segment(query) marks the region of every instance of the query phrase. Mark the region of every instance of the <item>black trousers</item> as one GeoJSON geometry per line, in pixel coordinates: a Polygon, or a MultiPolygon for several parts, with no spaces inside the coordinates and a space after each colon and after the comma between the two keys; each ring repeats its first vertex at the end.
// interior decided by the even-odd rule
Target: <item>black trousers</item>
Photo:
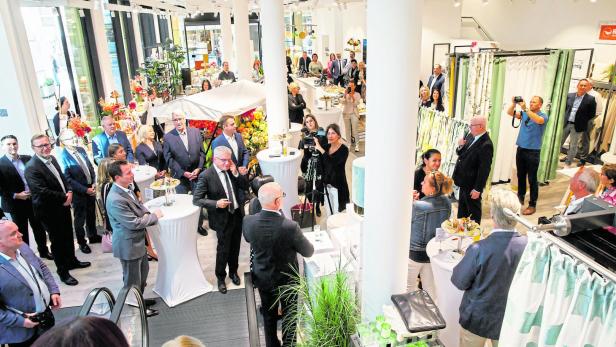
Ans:
{"type": "Polygon", "coordinates": [[[225,270],[228,264],[230,274],[237,273],[238,267],[238,260],[240,248],[242,231],[242,214],[239,207],[233,213],[229,213],[229,217],[224,230],[216,231],[218,241],[217,242],[217,249],[215,269],[215,273],[218,280],[223,281],[227,274],[225,270]]]}
{"type": "Polygon", "coordinates": [[[344,82],[344,77],[345,76],[342,75],[338,76],[339,77],[333,79],[334,85],[336,85],[343,86],[344,82]]]}
{"type": "Polygon", "coordinates": [[[176,188],[176,192],[179,194],[188,194],[189,191],[193,192],[197,181],[196,179],[191,181],[192,180],[188,180],[185,176],[180,178],[180,183],[176,188]]]}
{"type": "Polygon", "coordinates": [[[295,295],[280,300],[280,303],[276,302],[279,292],[279,287],[275,287],[270,289],[266,289],[258,288],[260,299],[261,297],[261,311],[263,318],[266,347],[281,347],[277,334],[278,309],[281,304],[282,308],[282,327],[283,339],[282,346],[295,346],[296,342],[296,334],[295,325],[290,329],[286,329],[289,325],[291,320],[295,318],[290,313],[294,311],[292,308],[297,305],[297,296],[295,295]]]}
{"type": "Polygon", "coordinates": [[[92,238],[97,235],[96,222],[96,202],[95,197],[84,194],[74,193],[72,208],[74,213],[74,229],[77,240],[80,245],[83,245],[87,243],[85,238],[86,230],[88,238],[92,238]],[[84,223],[86,227],[84,231],[84,223]]]}
{"type": "Polygon", "coordinates": [[[459,197],[459,201],[457,217],[460,218],[465,217],[469,217],[480,225],[481,220],[481,216],[482,212],[481,209],[482,195],[477,199],[472,199],[470,195],[473,188],[471,187],[460,187],[459,197]]]}
{"type": "Polygon", "coordinates": [[[54,256],[54,260],[58,274],[63,275],[68,274],[69,267],[78,261],[75,256],[75,251],[73,239],[73,230],[70,209],[68,206],[61,209],[55,209],[52,214],[38,215],[41,223],[48,233],[51,244],[51,250],[54,256]]]}
{"type": "Polygon", "coordinates": [[[11,219],[18,227],[23,236],[23,240],[29,245],[31,245],[29,238],[28,222],[32,228],[37,247],[40,255],[47,253],[47,239],[44,227],[42,225],[39,220],[34,214],[30,201],[28,201],[27,207],[21,208],[10,214],[11,219]]]}
{"type": "Polygon", "coordinates": [[[530,187],[530,197],[529,206],[536,207],[538,196],[539,187],[537,179],[537,175],[540,159],[540,150],[531,150],[518,147],[516,155],[516,161],[518,185],[518,197],[521,203],[524,204],[526,189],[526,180],[527,176],[530,187]]]}

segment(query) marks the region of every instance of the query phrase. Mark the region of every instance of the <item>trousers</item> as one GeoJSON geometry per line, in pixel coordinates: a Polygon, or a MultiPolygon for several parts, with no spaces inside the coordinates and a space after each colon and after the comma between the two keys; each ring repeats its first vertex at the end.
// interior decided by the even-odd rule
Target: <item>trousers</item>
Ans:
{"type": "Polygon", "coordinates": [[[490,340],[493,347],[498,347],[498,340],[492,340],[476,335],[469,331],[461,327],[460,331],[460,335],[459,346],[462,347],[484,347],[486,340],[490,340]]]}
{"type": "Polygon", "coordinates": [[[90,196],[86,194],[81,194],[75,193],[72,206],[73,206],[74,216],[74,228],[78,243],[81,245],[86,244],[85,236],[87,231],[88,239],[97,236],[96,221],[96,199],[94,196],[90,196]],[[84,223],[85,225],[85,231],[84,228],[84,223]]]}
{"type": "Polygon", "coordinates": [[[574,124],[567,123],[563,131],[561,143],[561,148],[562,148],[568,136],[570,136],[569,146],[565,163],[570,166],[578,151],[579,142],[583,132],[579,132],[575,131],[574,124]]]}
{"type": "Polygon", "coordinates": [[[538,197],[539,187],[537,179],[537,175],[540,159],[540,150],[531,150],[519,147],[518,146],[516,156],[516,161],[518,185],[518,197],[521,203],[524,203],[526,192],[526,180],[528,176],[529,186],[530,184],[530,199],[529,206],[536,207],[538,197]]]}
{"type": "Polygon", "coordinates": [[[133,285],[140,289],[142,294],[143,294],[146,284],[149,271],[149,263],[148,265],[147,255],[144,255],[143,257],[131,260],[126,260],[120,259],[121,264],[122,268],[123,278],[123,282],[124,286],[129,286],[133,285]]]}
{"type": "Polygon", "coordinates": [[[418,290],[417,281],[418,274],[421,280],[422,287],[430,296],[435,303],[437,299],[436,292],[434,281],[434,278],[431,267],[431,263],[420,263],[409,259],[408,262],[408,280],[407,291],[414,291],[418,290]]]}
{"type": "Polygon", "coordinates": [[[458,207],[457,218],[468,217],[473,220],[479,224],[481,223],[481,219],[482,213],[481,209],[482,199],[482,195],[477,199],[472,199],[470,194],[473,189],[472,187],[460,187],[459,196],[459,202],[458,207]]]}
{"type": "Polygon", "coordinates": [[[294,317],[292,313],[296,310],[294,308],[297,304],[297,295],[291,295],[280,300],[280,304],[276,301],[279,293],[279,287],[274,287],[269,289],[258,288],[259,294],[261,301],[261,312],[263,316],[266,347],[295,346],[296,337],[295,328],[286,329],[294,317]],[[283,337],[282,346],[277,335],[277,331],[278,311],[280,305],[282,312],[282,325],[283,329],[282,334],[283,337]]]}
{"type": "Polygon", "coordinates": [[[217,239],[217,249],[215,269],[215,273],[218,280],[223,281],[227,275],[226,270],[227,264],[229,268],[229,274],[237,273],[238,267],[238,261],[241,242],[242,228],[242,217],[240,208],[235,209],[235,210],[232,214],[230,213],[228,220],[225,226],[224,230],[216,230],[217,239]]]}
{"type": "Polygon", "coordinates": [[[353,113],[347,114],[343,114],[343,118],[345,122],[346,132],[345,136],[348,143],[358,144],[359,142],[358,128],[359,124],[359,118],[357,113],[353,113]]]}

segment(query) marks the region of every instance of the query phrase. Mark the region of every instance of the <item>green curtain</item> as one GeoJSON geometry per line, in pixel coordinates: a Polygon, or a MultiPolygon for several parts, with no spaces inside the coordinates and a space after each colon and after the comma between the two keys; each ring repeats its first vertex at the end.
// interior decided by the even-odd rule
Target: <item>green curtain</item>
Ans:
{"type": "Polygon", "coordinates": [[[563,129],[563,116],[566,105],[566,101],[571,77],[574,53],[573,50],[555,50],[550,55],[546,77],[544,108],[547,112],[549,119],[544,135],[541,151],[540,163],[538,173],[538,182],[545,182],[555,178],[557,169],[560,150],[560,145],[563,129]]]}
{"type": "MultiPolygon", "coordinates": [[[[492,140],[494,148],[496,149],[498,145],[499,132],[500,128],[500,123],[502,115],[503,97],[505,83],[506,63],[506,58],[495,58],[492,73],[491,89],[490,98],[492,102],[488,122],[488,128],[491,140],[492,140]]],[[[494,156],[492,163],[492,168],[490,178],[496,161],[494,156]]],[[[495,157],[497,153],[495,149],[494,154],[495,157]]]]}
{"type": "Polygon", "coordinates": [[[459,72],[460,83],[457,85],[462,87],[458,88],[458,92],[457,92],[460,96],[460,102],[457,108],[457,114],[460,115],[459,119],[464,119],[464,115],[466,100],[466,91],[468,79],[469,65],[469,61],[468,57],[460,58],[460,63],[458,68],[459,72]]]}

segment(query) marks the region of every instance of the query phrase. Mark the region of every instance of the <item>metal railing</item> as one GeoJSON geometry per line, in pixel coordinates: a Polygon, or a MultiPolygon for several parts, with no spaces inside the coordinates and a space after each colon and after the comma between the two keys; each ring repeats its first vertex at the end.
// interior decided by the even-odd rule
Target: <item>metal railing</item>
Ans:
{"type": "Polygon", "coordinates": [[[245,272],[244,275],[245,290],[247,313],[248,326],[249,338],[249,347],[260,347],[260,335],[258,327],[257,318],[257,312],[256,305],[255,292],[251,274],[250,272],[245,272]]]}

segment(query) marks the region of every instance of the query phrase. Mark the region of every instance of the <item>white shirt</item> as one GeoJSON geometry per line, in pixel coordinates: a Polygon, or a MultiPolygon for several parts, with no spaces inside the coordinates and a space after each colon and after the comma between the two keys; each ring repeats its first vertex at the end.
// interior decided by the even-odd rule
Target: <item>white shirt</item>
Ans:
{"type": "Polygon", "coordinates": [[[54,175],[59,182],[64,192],[66,193],[66,188],[61,178],[60,174],[55,167],[52,162],[52,157],[47,158],[37,155],[39,158],[47,167],[54,175]]]}
{"type": "Polygon", "coordinates": [[[49,300],[51,294],[47,285],[36,270],[31,266],[21,254],[19,250],[16,250],[16,260],[1,252],[0,251],[0,256],[9,262],[21,275],[26,281],[33,292],[34,293],[33,298],[35,305],[36,312],[41,312],[45,311],[50,299],[49,300]]]}
{"type": "Polygon", "coordinates": [[[564,214],[565,215],[573,214],[578,212],[582,206],[584,200],[588,197],[592,196],[592,193],[588,195],[578,199],[574,196],[572,196],[571,201],[564,214]]]}
{"type": "Polygon", "coordinates": [[[237,208],[239,205],[236,200],[235,197],[233,190],[233,186],[232,186],[230,178],[229,177],[229,182],[231,190],[231,192],[230,193],[227,189],[226,178],[226,171],[223,171],[219,169],[216,165],[213,165],[218,175],[219,179],[220,179],[224,190],[227,196],[227,197],[231,198],[228,200],[231,201],[233,205],[233,209],[237,208]]]}
{"type": "Polygon", "coordinates": [[[188,152],[188,144],[187,131],[185,128],[184,131],[181,133],[178,131],[180,138],[186,149],[188,152]]]}
{"type": "Polygon", "coordinates": [[[239,158],[238,155],[238,145],[234,135],[228,136],[225,133],[224,135],[228,142],[231,147],[232,150],[235,157],[235,158],[239,158]]]}
{"type": "Polygon", "coordinates": [[[134,194],[133,190],[130,189],[130,186],[129,188],[125,188],[115,183],[113,183],[125,192],[132,198],[133,198],[137,203],[138,201],[135,194],[134,194]]]}
{"type": "Polygon", "coordinates": [[[476,143],[478,139],[486,133],[485,131],[484,133],[480,134],[476,136],[475,136],[473,141],[469,147],[470,147],[475,143],[476,143]]]}

